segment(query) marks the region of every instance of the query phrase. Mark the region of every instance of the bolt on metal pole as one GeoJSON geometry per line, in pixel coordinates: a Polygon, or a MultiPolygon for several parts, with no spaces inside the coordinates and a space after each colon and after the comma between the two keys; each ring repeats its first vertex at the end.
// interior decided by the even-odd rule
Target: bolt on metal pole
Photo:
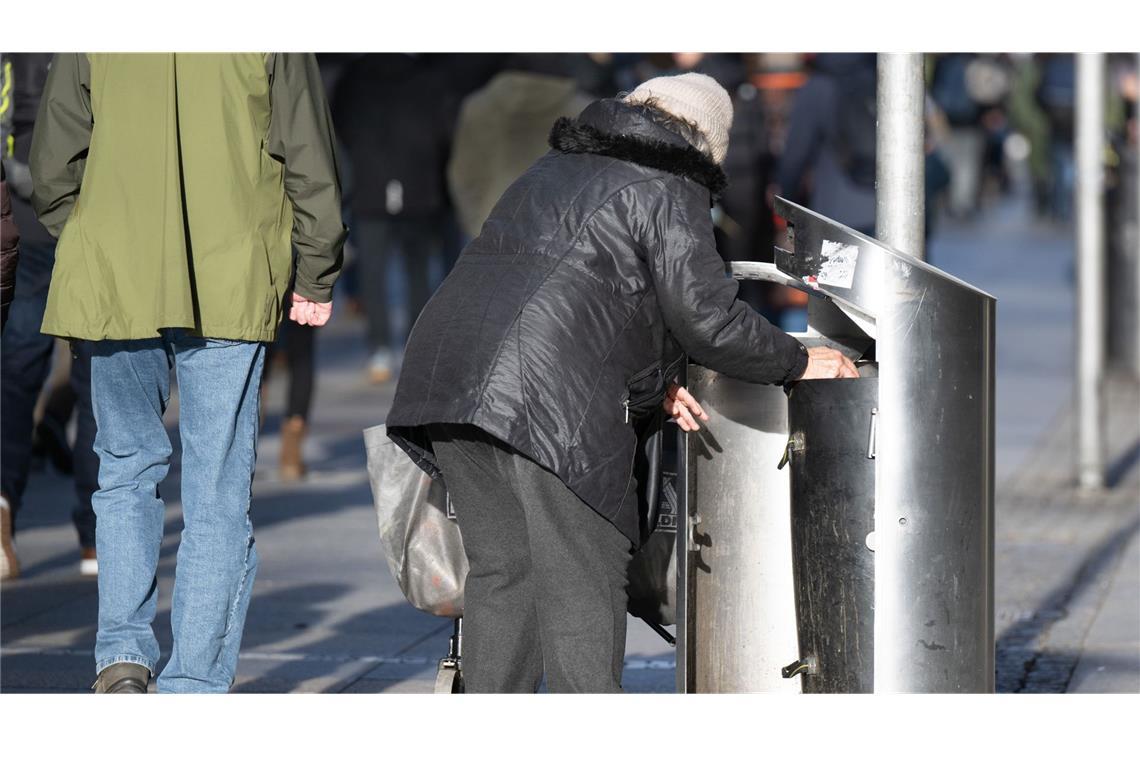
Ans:
{"type": "Polygon", "coordinates": [[[925,155],[924,124],[925,91],[922,53],[879,53],[877,67],[877,121],[876,198],[876,237],[894,248],[925,260],[924,237],[925,190],[924,185],[925,155]]]}
{"type": "Polygon", "coordinates": [[[1103,54],[1076,54],[1077,115],[1075,136],[1077,215],[1077,354],[1076,400],[1078,437],[1078,483],[1086,491],[1104,486],[1104,459],[1102,385],[1105,356],[1105,300],[1104,173],[1103,169],[1105,60],[1103,54]]]}

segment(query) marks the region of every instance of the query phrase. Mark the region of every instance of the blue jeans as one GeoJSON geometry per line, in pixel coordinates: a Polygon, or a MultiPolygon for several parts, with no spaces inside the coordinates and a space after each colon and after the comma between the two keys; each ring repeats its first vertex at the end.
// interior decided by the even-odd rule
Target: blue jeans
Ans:
{"type": "Polygon", "coordinates": [[[141,663],[154,674],[160,651],[152,627],[157,605],[157,571],[164,526],[164,507],[158,487],[167,474],[172,447],[162,419],[170,397],[170,368],[175,368],[179,384],[184,528],[178,550],[171,616],[173,647],[170,659],[157,681],[159,692],[226,692],[234,680],[239,648],[257,564],[249,512],[258,423],[259,387],[265,353],[264,344],[193,337],[180,330],[164,330],[161,338],[93,343],[91,370],[92,399],[97,427],[95,450],[100,459],[99,489],[92,499],[97,518],[97,550],[100,562],[98,631],[95,650],[97,672],[117,662],[141,663]]]}

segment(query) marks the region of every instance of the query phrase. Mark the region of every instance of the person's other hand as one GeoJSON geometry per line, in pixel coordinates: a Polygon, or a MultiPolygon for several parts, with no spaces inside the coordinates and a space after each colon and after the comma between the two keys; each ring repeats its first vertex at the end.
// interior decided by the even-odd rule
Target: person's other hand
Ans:
{"type": "Polygon", "coordinates": [[[709,418],[692,395],[683,387],[676,384],[671,384],[668,389],[663,404],[665,410],[678,424],[682,430],[689,432],[698,430],[701,428],[696,421],[697,417],[707,422],[709,418]]]}
{"type": "Polygon", "coordinates": [[[322,303],[314,302],[293,292],[292,297],[292,304],[289,314],[289,318],[301,325],[308,325],[316,327],[326,324],[332,313],[332,302],[322,303]]]}
{"type": "Polygon", "coordinates": [[[859,374],[853,363],[845,356],[835,349],[821,346],[808,349],[808,364],[800,380],[844,378],[858,378],[859,374]]]}

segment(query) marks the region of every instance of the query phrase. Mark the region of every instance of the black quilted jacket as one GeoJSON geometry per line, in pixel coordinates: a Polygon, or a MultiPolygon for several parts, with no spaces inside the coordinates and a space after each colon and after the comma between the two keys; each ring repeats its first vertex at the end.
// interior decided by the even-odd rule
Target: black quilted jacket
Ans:
{"type": "Polygon", "coordinates": [[[695,362],[744,381],[776,384],[798,379],[808,360],[802,344],[773,326],[738,299],[714,245],[709,196],[724,187],[724,173],[678,135],[650,119],[644,108],[609,99],[590,104],[577,120],[559,119],[551,133],[552,149],[509,187],[419,318],[411,334],[388,425],[388,435],[432,475],[438,474],[425,424],[470,422],[558,475],[571,490],[637,544],[637,485],[633,473],[638,418],[657,408],[685,353],[695,362]]]}

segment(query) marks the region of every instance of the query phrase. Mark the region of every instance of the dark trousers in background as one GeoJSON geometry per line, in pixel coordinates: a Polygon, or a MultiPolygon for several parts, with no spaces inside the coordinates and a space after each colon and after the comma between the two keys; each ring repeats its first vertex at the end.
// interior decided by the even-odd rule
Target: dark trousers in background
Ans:
{"type": "Polygon", "coordinates": [[[402,350],[412,326],[431,294],[430,269],[432,259],[440,253],[443,242],[443,220],[439,216],[414,217],[359,218],[354,231],[358,252],[358,287],[368,320],[367,338],[370,352],[388,348],[398,353],[402,350]],[[389,312],[392,300],[389,290],[389,262],[398,257],[408,278],[404,304],[406,319],[396,330],[391,323],[389,312]]]}
{"type": "Polygon", "coordinates": [[[603,693],[620,691],[624,660],[627,605],[627,572],[632,546],[628,539],[569,490],[557,476],[475,427],[443,425],[431,427],[432,444],[453,502],[470,568],[465,584],[463,666],[467,692],[534,693],[544,674],[549,692],[603,693]]]}
{"type": "MultiPolygon", "coordinates": [[[[16,291],[0,348],[0,485],[10,504],[15,526],[31,468],[34,408],[49,373],[55,338],[40,333],[54,261],[54,246],[22,245],[20,262],[16,278],[16,291]]],[[[90,498],[98,486],[98,460],[93,450],[95,427],[90,394],[90,346],[80,340],[74,344],[77,355],[73,356],[70,380],[76,398],[77,434],[73,456],[77,504],[72,514],[81,547],[95,548],[95,518],[90,498]]]]}
{"type": "Polygon", "coordinates": [[[307,421],[310,412],[315,382],[315,338],[317,328],[299,324],[287,318],[282,323],[277,341],[267,345],[265,368],[262,379],[264,385],[268,380],[275,357],[280,354],[284,356],[289,378],[285,418],[299,417],[307,421]]]}

